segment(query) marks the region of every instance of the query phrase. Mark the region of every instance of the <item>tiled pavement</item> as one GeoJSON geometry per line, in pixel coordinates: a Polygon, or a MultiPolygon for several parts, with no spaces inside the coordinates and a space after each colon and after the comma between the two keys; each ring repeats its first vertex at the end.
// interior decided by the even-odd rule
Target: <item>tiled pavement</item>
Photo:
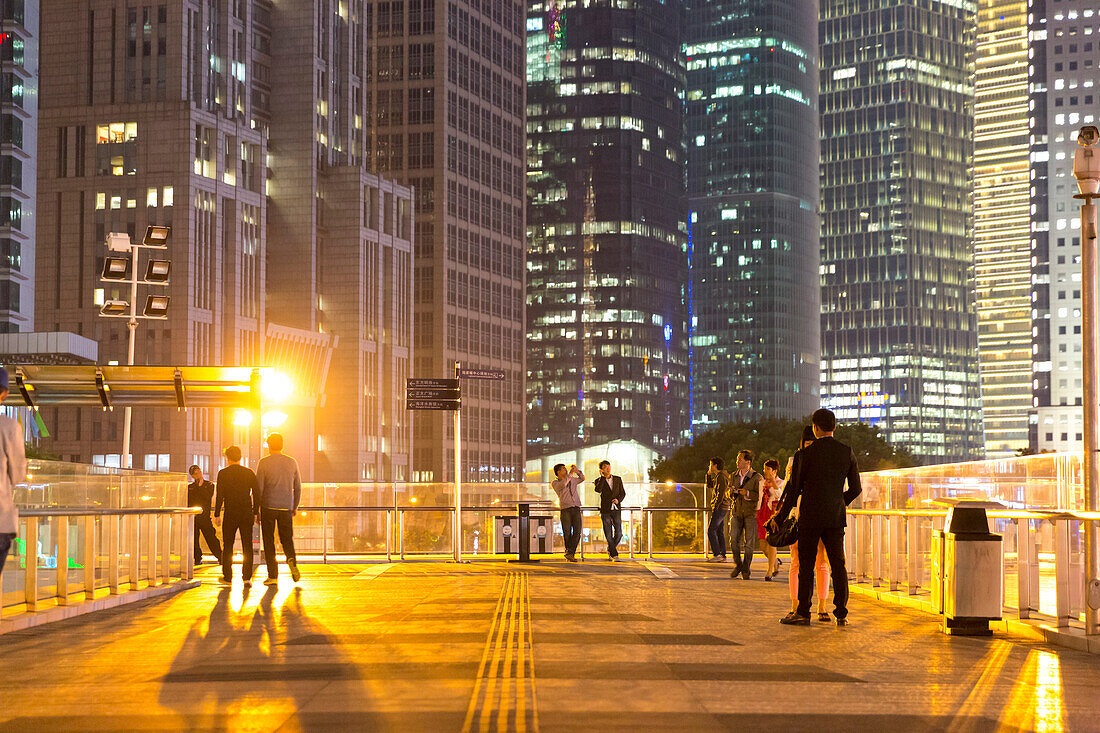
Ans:
{"type": "MultiPolygon", "coordinates": [[[[379,570],[365,565],[305,566],[298,588],[284,574],[281,586],[221,589],[211,583],[166,599],[145,602],[0,637],[0,731],[170,730],[393,731],[860,731],[1100,730],[1100,661],[1094,656],[1001,637],[978,639],[943,636],[929,616],[852,598],[851,627],[786,628],[776,623],[788,607],[786,577],[775,583],[729,580],[727,566],[665,562],[676,577],[659,577],[640,563],[570,565],[554,560],[535,565],[406,563],[379,570]]],[[[199,574],[213,582],[212,569],[199,574]]]]}

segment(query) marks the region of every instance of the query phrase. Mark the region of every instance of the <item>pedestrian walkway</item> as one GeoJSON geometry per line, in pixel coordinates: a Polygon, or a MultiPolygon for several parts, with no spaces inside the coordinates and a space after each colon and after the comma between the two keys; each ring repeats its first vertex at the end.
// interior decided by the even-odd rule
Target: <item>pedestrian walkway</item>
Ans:
{"type": "Polygon", "coordinates": [[[0,731],[174,731],[178,730],[383,731],[860,731],[1100,730],[1095,707],[1100,695],[1100,661],[1096,656],[1007,638],[944,637],[931,616],[853,597],[849,626],[783,627],[777,621],[789,609],[785,574],[776,582],[729,580],[727,566],[667,562],[673,573],[656,573],[653,564],[545,561],[539,564],[414,562],[390,565],[305,565],[297,588],[283,574],[279,587],[218,588],[213,569],[201,570],[202,588],[0,637],[0,731]]]}

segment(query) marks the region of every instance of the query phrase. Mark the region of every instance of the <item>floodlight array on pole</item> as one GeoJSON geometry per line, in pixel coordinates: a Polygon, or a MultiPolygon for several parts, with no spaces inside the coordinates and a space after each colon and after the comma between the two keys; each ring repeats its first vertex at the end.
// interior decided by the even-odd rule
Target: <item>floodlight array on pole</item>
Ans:
{"type": "MultiPolygon", "coordinates": [[[[126,318],[128,331],[128,366],[134,366],[135,350],[135,334],[139,320],[166,320],[170,299],[169,295],[155,294],[148,295],[141,313],[137,311],[138,286],[168,286],[170,281],[171,260],[149,257],[143,278],[138,278],[140,254],[142,250],[166,250],[172,228],[164,226],[148,226],[141,243],[134,243],[128,234],[115,232],[108,234],[105,243],[109,254],[105,259],[101,278],[103,282],[130,285],[129,300],[116,298],[107,300],[100,307],[100,316],[107,318],[126,318]]],[[[126,406],[124,414],[122,466],[127,468],[130,455],[130,442],[132,407],[126,406]]]]}

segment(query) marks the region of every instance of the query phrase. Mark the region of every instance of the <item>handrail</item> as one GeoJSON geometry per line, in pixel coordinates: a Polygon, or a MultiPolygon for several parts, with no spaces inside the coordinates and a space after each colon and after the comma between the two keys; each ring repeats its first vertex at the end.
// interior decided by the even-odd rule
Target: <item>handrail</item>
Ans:
{"type": "MultiPolygon", "coordinates": [[[[1085,566],[1074,554],[1080,552],[1076,539],[1086,523],[1100,522],[1100,512],[1005,508],[985,511],[989,519],[1005,522],[1003,531],[1001,588],[1015,587],[1015,599],[1010,599],[1008,605],[1023,620],[1041,609],[1055,617],[1056,626],[1064,627],[1090,612],[1085,595],[1090,580],[1085,575],[1085,566]]],[[[944,528],[948,509],[849,509],[851,531],[845,533],[845,551],[850,569],[858,581],[914,595],[931,590],[931,608],[943,612],[942,579],[937,573],[938,531],[944,528]]]]}
{"type": "MultiPolygon", "coordinates": [[[[84,603],[93,600],[104,582],[111,596],[127,591],[170,584],[175,580],[188,581],[193,578],[194,519],[203,510],[198,507],[151,507],[95,508],[33,507],[20,509],[23,529],[6,575],[22,576],[23,605],[28,613],[41,610],[43,601],[50,601],[59,606],[70,604],[70,590],[83,590],[84,603]],[[39,581],[41,569],[54,576],[53,588],[43,596],[39,581]],[[81,578],[75,583],[69,575],[79,571],[81,578]],[[39,567],[44,556],[48,567],[39,567]]],[[[0,598],[0,616],[3,612],[3,604],[0,598]]]]}
{"type": "Polygon", "coordinates": [[[201,514],[203,510],[198,507],[153,507],[149,508],[102,509],[93,508],[83,509],[27,509],[21,508],[19,512],[19,517],[85,517],[142,515],[156,514],[160,515],[175,514],[201,514]]]}

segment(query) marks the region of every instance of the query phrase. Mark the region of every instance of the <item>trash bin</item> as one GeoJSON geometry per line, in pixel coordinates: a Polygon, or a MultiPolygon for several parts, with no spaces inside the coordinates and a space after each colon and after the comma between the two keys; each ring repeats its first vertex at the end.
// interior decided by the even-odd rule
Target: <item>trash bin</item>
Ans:
{"type": "Polygon", "coordinates": [[[942,568],[944,629],[946,633],[956,635],[991,635],[989,621],[1002,619],[1003,597],[1003,585],[1001,536],[990,533],[985,506],[960,502],[950,509],[943,534],[942,568]]]}
{"type": "MultiPolygon", "coordinates": [[[[501,554],[515,553],[519,552],[519,531],[520,523],[518,515],[496,515],[494,519],[494,553],[501,554]]],[[[539,516],[531,515],[529,524],[531,553],[552,553],[553,531],[553,518],[549,516],[539,516]]]]}
{"type": "Polygon", "coordinates": [[[931,542],[931,601],[934,613],[943,614],[944,610],[944,552],[945,532],[941,530],[933,530],[931,542]]]}

